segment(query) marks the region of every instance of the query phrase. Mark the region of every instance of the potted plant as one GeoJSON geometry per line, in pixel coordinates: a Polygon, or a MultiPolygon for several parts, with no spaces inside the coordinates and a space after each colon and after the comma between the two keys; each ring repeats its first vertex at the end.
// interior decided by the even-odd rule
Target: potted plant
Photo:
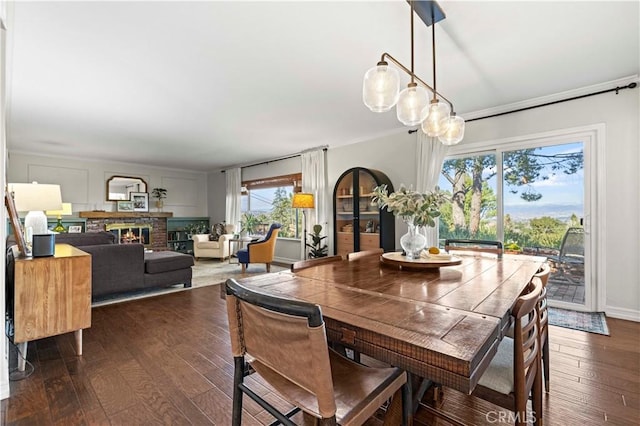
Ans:
{"type": "Polygon", "coordinates": [[[157,200],[155,204],[156,208],[158,208],[158,211],[162,211],[163,206],[164,204],[162,200],[166,198],[167,194],[167,190],[163,188],[153,188],[152,191],[152,197],[156,199],[157,200]]]}
{"type": "Polygon", "coordinates": [[[440,207],[447,199],[446,194],[437,187],[432,191],[421,193],[401,186],[396,192],[388,193],[387,185],[383,185],[374,188],[372,202],[380,208],[384,208],[407,223],[409,232],[401,237],[400,243],[409,260],[419,259],[422,250],[427,243],[426,237],[418,232],[418,227],[436,227],[435,219],[440,216],[440,207]]]}
{"type": "Polygon", "coordinates": [[[328,245],[321,243],[327,236],[321,236],[320,234],[322,230],[322,225],[316,224],[313,228],[313,233],[310,233],[309,236],[311,240],[311,244],[307,243],[305,245],[310,248],[309,253],[309,258],[317,258],[326,257],[328,254],[328,245]]]}

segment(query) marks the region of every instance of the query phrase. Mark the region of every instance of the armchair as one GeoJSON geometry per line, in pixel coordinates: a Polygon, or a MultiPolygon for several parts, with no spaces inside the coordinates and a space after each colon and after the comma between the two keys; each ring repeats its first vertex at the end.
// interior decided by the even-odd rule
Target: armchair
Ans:
{"type": "Polygon", "coordinates": [[[197,261],[200,258],[219,258],[223,261],[230,256],[228,239],[229,240],[233,238],[234,224],[227,224],[225,228],[225,233],[219,236],[218,241],[209,241],[209,234],[197,234],[192,236],[194,253],[194,256],[197,261]]]}
{"type": "Polygon", "coordinates": [[[238,262],[242,265],[242,272],[244,273],[248,264],[251,263],[265,263],[267,272],[270,272],[270,265],[273,260],[275,251],[275,245],[281,224],[275,223],[270,226],[267,236],[262,240],[249,243],[246,248],[237,251],[238,262]]]}

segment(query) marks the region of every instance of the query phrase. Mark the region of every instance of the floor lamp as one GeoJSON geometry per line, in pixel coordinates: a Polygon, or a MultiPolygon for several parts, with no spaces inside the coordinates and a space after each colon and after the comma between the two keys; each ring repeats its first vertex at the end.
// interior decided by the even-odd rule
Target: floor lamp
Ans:
{"type": "Polygon", "coordinates": [[[314,201],[314,195],[311,193],[294,193],[292,203],[292,208],[298,208],[302,209],[303,216],[303,220],[304,238],[303,243],[304,259],[306,260],[307,256],[307,252],[306,247],[307,241],[306,218],[305,209],[311,208],[315,208],[314,201]]]}

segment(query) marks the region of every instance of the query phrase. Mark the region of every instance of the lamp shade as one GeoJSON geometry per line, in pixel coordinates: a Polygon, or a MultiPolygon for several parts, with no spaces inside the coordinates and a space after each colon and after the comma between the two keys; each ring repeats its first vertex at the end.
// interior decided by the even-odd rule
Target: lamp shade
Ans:
{"type": "Polygon", "coordinates": [[[363,83],[363,102],[372,112],[384,112],[388,111],[397,103],[399,94],[399,75],[397,70],[388,66],[385,62],[381,62],[375,67],[368,70],[365,75],[363,83]]]}
{"type": "Polygon", "coordinates": [[[315,208],[314,202],[314,198],[313,194],[309,193],[296,193],[293,195],[292,206],[294,208],[315,208]]]}
{"type": "Polygon", "coordinates": [[[67,216],[72,215],[72,204],[70,203],[62,203],[62,209],[60,210],[48,210],[45,212],[47,216],[67,216]]]}
{"type": "Polygon", "coordinates": [[[428,107],[428,94],[427,90],[420,86],[418,86],[414,83],[410,83],[400,94],[396,107],[397,119],[405,125],[410,126],[419,124],[425,119],[426,115],[425,107],[428,107]]]}
{"type": "Polygon", "coordinates": [[[428,113],[422,124],[422,129],[429,137],[436,137],[442,135],[446,130],[449,121],[448,119],[451,111],[450,107],[447,103],[436,101],[431,102],[427,109],[428,113]]]}
{"type": "Polygon", "coordinates": [[[465,126],[465,122],[463,118],[454,114],[453,114],[447,119],[446,131],[437,138],[445,145],[454,145],[458,143],[462,140],[464,136],[465,126]]]}
{"type": "Polygon", "coordinates": [[[57,210],[62,210],[62,204],[60,186],[55,184],[39,184],[35,183],[9,183],[9,192],[13,192],[15,205],[17,211],[25,212],[32,211],[57,210]]]}

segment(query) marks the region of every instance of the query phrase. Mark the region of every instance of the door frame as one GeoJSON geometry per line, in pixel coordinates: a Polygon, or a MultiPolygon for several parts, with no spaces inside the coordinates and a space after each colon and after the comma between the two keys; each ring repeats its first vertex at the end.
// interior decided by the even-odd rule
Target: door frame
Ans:
{"type": "MultiPolygon", "coordinates": [[[[526,148],[527,147],[554,145],[579,141],[584,142],[584,216],[585,242],[585,301],[584,305],[549,300],[550,306],[585,311],[603,311],[606,300],[605,278],[606,274],[606,233],[602,224],[606,223],[605,189],[606,185],[605,154],[606,126],[603,122],[585,126],[560,129],[545,132],[516,136],[493,140],[487,140],[451,146],[447,152],[446,157],[466,155],[477,155],[494,152],[496,156],[496,164],[500,171],[502,167],[502,152],[526,148]]],[[[497,182],[497,195],[502,201],[502,182],[497,182]]],[[[503,218],[503,207],[500,201],[497,215],[503,218]]],[[[502,236],[502,220],[499,220],[499,231],[502,236]]]]}

